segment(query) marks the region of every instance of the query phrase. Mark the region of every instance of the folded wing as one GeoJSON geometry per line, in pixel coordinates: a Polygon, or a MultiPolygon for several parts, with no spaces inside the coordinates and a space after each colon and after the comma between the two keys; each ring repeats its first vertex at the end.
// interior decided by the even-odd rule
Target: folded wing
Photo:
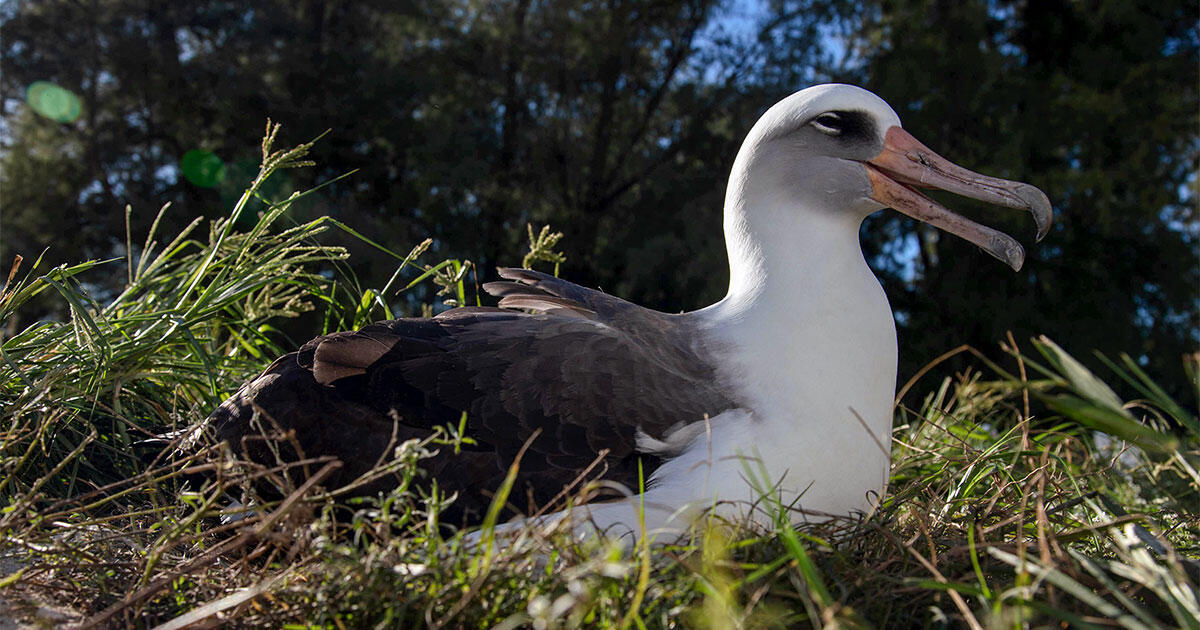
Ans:
{"type": "MultiPolygon", "coordinates": [[[[670,433],[735,406],[728,392],[719,387],[709,352],[685,316],[663,314],[535,271],[501,269],[505,281],[485,284],[486,291],[501,297],[500,308],[459,308],[428,319],[399,319],[318,338],[279,360],[214,411],[209,420],[219,436],[253,459],[272,463],[274,457],[251,423],[256,413],[264,425],[292,431],[305,456],[334,455],[345,463],[339,481],[346,482],[373,467],[390,441],[427,437],[438,425],[457,424],[465,411],[468,434],[476,443],[455,454],[448,448],[421,464],[442,489],[459,495],[445,522],[464,523],[479,521],[510,463],[528,441],[511,501],[522,511],[549,501],[597,460],[596,475],[637,488],[639,458],[646,479],[669,453],[638,448],[639,443],[665,444],[670,433]]],[[[382,480],[363,490],[370,493],[387,487],[393,480],[382,480]]]]}

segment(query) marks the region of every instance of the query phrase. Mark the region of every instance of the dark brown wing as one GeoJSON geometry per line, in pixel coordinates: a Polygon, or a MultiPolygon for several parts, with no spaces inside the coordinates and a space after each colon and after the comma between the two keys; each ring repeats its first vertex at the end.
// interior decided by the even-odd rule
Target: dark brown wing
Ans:
{"type": "MultiPolygon", "coordinates": [[[[427,436],[434,426],[456,423],[467,412],[467,432],[477,443],[455,455],[447,449],[422,464],[443,489],[461,495],[448,520],[466,522],[478,520],[508,467],[531,436],[537,433],[522,461],[513,501],[523,509],[526,495],[536,504],[547,502],[604,453],[601,476],[636,488],[639,457],[646,477],[661,463],[658,454],[637,453],[638,431],[659,440],[676,427],[712,417],[733,406],[728,394],[717,385],[712,366],[684,317],[661,314],[535,271],[501,270],[511,282],[489,283],[486,290],[500,296],[502,305],[536,310],[532,313],[490,308],[460,308],[429,319],[401,319],[314,339],[296,353],[283,357],[222,405],[209,417],[220,438],[235,444],[253,444],[250,420],[256,410],[282,428],[293,429],[306,456],[332,454],[345,461],[344,481],[370,468],[398,426],[398,439],[427,436]]],[[[245,450],[255,460],[270,455],[250,447],[245,450]]]]}

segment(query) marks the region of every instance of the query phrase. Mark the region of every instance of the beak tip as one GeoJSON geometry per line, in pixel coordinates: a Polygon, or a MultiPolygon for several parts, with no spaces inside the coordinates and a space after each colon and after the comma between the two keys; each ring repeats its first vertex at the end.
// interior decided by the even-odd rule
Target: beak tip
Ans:
{"type": "Polygon", "coordinates": [[[998,232],[993,238],[991,245],[987,250],[991,254],[1012,268],[1014,272],[1019,272],[1023,265],[1025,254],[1024,248],[1014,239],[998,232]]]}
{"type": "Polygon", "coordinates": [[[1046,223],[1038,225],[1037,232],[1035,238],[1035,242],[1041,242],[1047,235],[1049,231],[1050,225],[1049,220],[1046,223]]]}
{"type": "Polygon", "coordinates": [[[1040,242],[1048,233],[1052,220],[1052,207],[1046,195],[1038,188],[1028,184],[1021,184],[1014,191],[1027,205],[1033,215],[1037,229],[1036,240],[1040,242]]]}

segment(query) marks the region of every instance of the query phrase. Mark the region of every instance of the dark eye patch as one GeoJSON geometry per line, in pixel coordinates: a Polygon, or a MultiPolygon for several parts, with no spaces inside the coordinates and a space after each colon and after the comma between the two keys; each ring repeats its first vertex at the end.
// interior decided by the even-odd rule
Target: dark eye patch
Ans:
{"type": "Polygon", "coordinates": [[[837,137],[855,140],[861,140],[870,139],[874,133],[874,126],[870,118],[865,112],[857,111],[843,111],[839,110],[822,113],[813,119],[810,124],[823,133],[837,137]]]}

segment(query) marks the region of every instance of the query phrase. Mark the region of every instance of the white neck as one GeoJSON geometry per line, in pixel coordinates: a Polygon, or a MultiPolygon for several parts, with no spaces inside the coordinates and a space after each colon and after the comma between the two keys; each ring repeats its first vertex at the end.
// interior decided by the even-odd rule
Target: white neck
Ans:
{"type": "MultiPolygon", "coordinates": [[[[886,486],[897,362],[896,336],[891,310],[880,284],[865,263],[857,237],[862,216],[808,208],[768,196],[738,194],[726,209],[726,233],[731,265],[731,286],[725,299],[696,313],[709,341],[724,355],[719,365],[724,377],[734,384],[749,423],[740,425],[720,456],[753,454],[772,483],[779,483],[786,503],[802,495],[801,507],[837,514],[871,510],[886,486]]],[[[735,486],[716,490],[723,498],[738,490],[735,486]]],[[[737,470],[728,472],[729,479],[741,479],[737,470]]]]}
{"type": "Polygon", "coordinates": [[[878,285],[862,257],[857,230],[862,218],[847,214],[837,215],[821,211],[810,211],[771,199],[738,200],[732,210],[727,209],[725,223],[726,246],[730,262],[730,286],[723,301],[732,310],[742,310],[766,301],[784,306],[799,306],[794,302],[811,303],[833,285],[844,285],[849,281],[869,277],[872,283],[878,285]],[[752,213],[757,214],[758,221],[746,219],[752,213]]]}
{"type": "Polygon", "coordinates": [[[735,175],[726,204],[725,232],[730,260],[730,287],[725,299],[698,313],[716,341],[733,352],[740,374],[730,375],[743,384],[759,416],[772,421],[840,424],[856,421],[848,410],[854,408],[886,444],[895,385],[897,351],[893,316],[882,288],[864,260],[857,235],[862,213],[812,206],[813,201],[794,198],[776,186],[752,186],[735,175]]]}

